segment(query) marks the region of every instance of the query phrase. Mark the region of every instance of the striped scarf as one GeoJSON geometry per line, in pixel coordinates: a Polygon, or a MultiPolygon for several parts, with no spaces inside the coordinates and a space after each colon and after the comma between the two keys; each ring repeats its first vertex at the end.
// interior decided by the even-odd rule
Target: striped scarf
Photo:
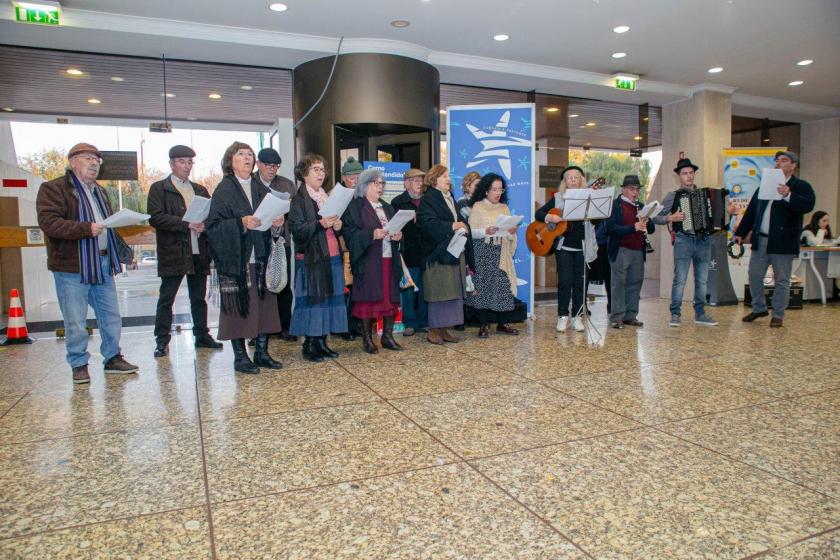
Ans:
{"type": "MultiPolygon", "coordinates": [[[[100,261],[98,237],[94,237],[79,239],[79,246],[81,284],[102,284],[104,280],[100,261]]],[[[67,170],[75,186],[79,203],[78,222],[95,222],[95,215],[83,186],[73,172],[67,170]]],[[[117,274],[121,268],[118,260],[116,235],[112,229],[108,228],[107,231],[109,251],[110,271],[111,276],[117,274]]],[[[106,207],[96,187],[94,187],[91,192],[102,216],[109,217],[106,207]]]]}

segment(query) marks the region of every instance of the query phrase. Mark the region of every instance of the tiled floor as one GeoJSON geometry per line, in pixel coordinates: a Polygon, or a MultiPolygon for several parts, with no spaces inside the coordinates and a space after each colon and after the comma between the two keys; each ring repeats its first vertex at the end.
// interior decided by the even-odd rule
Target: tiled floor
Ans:
{"type": "Polygon", "coordinates": [[[594,312],[605,339],[554,332],[555,308],[542,306],[520,336],[480,339],[468,328],[461,343],[434,348],[418,336],[400,339],[407,351],[367,356],[357,343],[333,342],[341,357],[315,366],[301,360],[298,346],[273,340],[270,347],[285,369],[253,376],[234,375],[229,345],[222,352],[194,351],[188,333],[173,338],[170,357],[154,360],[151,332],[124,332],[124,354],[142,367],[138,375],[103,375],[98,354],[91,361],[92,384],[73,387],[63,356],[63,341],[43,339],[31,346],[0,349],[0,558],[391,558],[840,559],[840,305],[814,306],[788,313],[785,329],[771,331],[765,322],[742,324],[742,307],[712,309],[721,326],[669,328],[666,302],[643,300],[644,329],[606,330],[602,306],[594,312]]]}

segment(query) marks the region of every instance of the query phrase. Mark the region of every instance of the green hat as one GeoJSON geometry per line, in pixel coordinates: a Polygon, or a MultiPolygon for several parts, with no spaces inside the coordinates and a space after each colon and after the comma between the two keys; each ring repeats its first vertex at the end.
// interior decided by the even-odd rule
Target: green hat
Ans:
{"type": "Polygon", "coordinates": [[[341,174],[344,176],[355,175],[360,174],[363,170],[362,166],[356,159],[351,156],[345,162],[341,169],[341,174]]]}

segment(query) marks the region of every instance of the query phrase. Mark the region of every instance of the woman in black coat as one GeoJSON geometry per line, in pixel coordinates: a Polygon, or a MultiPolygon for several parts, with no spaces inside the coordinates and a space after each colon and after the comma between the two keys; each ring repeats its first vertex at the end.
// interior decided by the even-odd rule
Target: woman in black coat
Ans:
{"type": "Polygon", "coordinates": [[[357,182],[355,196],[342,218],[344,223],[343,234],[349,250],[354,282],[351,298],[353,302],[352,315],[362,321],[362,335],[364,351],[374,354],[379,351],[373,339],[378,317],[383,317],[382,348],[399,351],[403,348],[393,339],[393,331],[395,318],[399,310],[400,293],[399,284],[402,273],[399,249],[402,231],[389,236],[384,227],[396,212],[391,205],[380,199],[385,186],[384,174],[380,170],[370,169],[361,173],[357,182]]]}
{"type": "MultiPolygon", "coordinates": [[[[258,181],[252,181],[251,173],[255,162],[254,152],[246,143],[234,142],[225,152],[222,161],[223,178],[213,193],[209,215],[205,222],[211,254],[218,272],[221,305],[218,338],[231,341],[234,352],[234,370],[243,373],[259,373],[259,366],[278,370],[283,366],[268,354],[268,333],[280,331],[280,325],[275,294],[268,291],[265,284],[265,271],[270,249],[271,230],[259,231],[260,220],[253,215],[262,200],[270,191],[258,181]],[[244,338],[257,338],[253,362],[248,356],[244,338]]],[[[284,217],[280,216],[270,224],[276,232],[284,224],[284,217]]]]}

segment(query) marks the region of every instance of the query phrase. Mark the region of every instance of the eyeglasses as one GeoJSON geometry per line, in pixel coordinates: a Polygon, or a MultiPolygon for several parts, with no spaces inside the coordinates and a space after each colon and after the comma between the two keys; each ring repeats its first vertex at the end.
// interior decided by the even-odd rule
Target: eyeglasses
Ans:
{"type": "Polygon", "coordinates": [[[382,180],[376,180],[378,181],[373,181],[373,184],[378,185],[384,186],[388,183],[386,181],[382,180]]]}
{"type": "Polygon", "coordinates": [[[489,189],[489,192],[498,193],[503,193],[507,189],[496,187],[489,189]]]}
{"type": "Polygon", "coordinates": [[[310,171],[317,173],[325,173],[326,171],[324,167],[318,167],[312,166],[314,167],[310,167],[310,171]]]}
{"type": "Polygon", "coordinates": [[[88,162],[95,162],[99,164],[103,163],[101,158],[91,154],[78,154],[73,157],[75,158],[79,158],[84,160],[88,162]]]}
{"type": "Polygon", "coordinates": [[[262,165],[267,168],[272,169],[279,169],[280,165],[281,164],[275,164],[263,163],[262,165]]]}

